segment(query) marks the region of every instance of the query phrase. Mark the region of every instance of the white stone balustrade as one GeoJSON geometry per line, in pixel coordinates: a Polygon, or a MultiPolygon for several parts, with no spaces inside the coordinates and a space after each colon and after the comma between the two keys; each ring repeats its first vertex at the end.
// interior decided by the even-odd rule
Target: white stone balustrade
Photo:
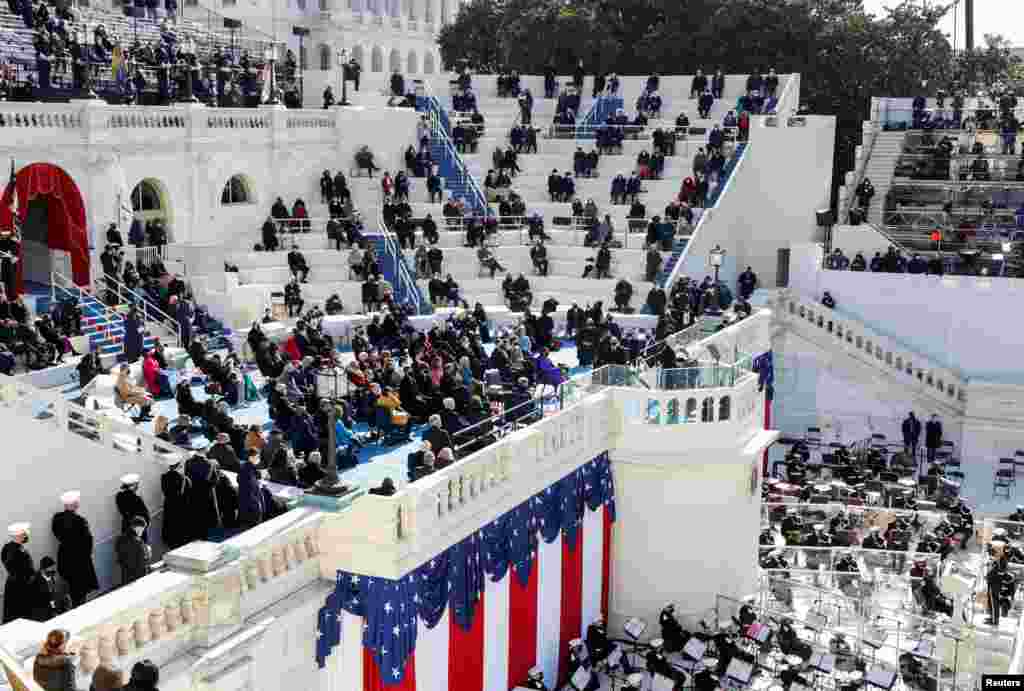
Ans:
{"type": "Polygon", "coordinates": [[[938,365],[927,357],[900,344],[894,340],[876,331],[859,320],[786,290],[781,296],[776,314],[787,325],[811,340],[832,347],[837,346],[861,361],[886,370],[917,392],[922,393],[963,415],[967,407],[967,378],[952,369],[938,365]]]}

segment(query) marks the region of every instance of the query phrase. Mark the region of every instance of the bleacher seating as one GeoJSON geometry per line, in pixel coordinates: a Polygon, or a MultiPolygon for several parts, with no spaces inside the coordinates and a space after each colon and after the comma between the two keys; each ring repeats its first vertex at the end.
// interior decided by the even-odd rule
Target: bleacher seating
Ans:
{"type": "MultiPolygon", "coordinates": [[[[212,79],[212,64],[209,58],[218,48],[238,58],[244,50],[250,54],[253,68],[259,74],[264,62],[264,48],[271,43],[272,38],[245,26],[237,33],[225,33],[222,29],[214,30],[209,26],[179,17],[178,23],[170,25],[179,40],[189,37],[195,41],[197,53],[212,79]]],[[[104,26],[111,41],[127,49],[137,40],[141,45],[156,44],[161,40],[161,21],[143,17],[129,17],[123,13],[95,7],[81,7],[76,10],[76,21],[67,23],[68,35],[81,31],[91,43],[93,28],[100,24],[104,26]]],[[[39,84],[33,29],[26,28],[23,18],[12,13],[4,3],[0,8],[0,63],[9,65],[11,80],[20,84],[31,76],[34,83],[39,84]]],[[[64,70],[53,69],[51,73],[52,90],[46,94],[36,92],[31,100],[65,100],[75,95],[72,85],[71,60],[66,58],[64,70]]],[[[93,89],[102,97],[113,102],[121,102],[121,91],[113,77],[109,59],[102,63],[93,63],[93,89]]],[[[147,92],[156,92],[156,69],[140,66],[148,84],[147,92]]],[[[278,61],[276,74],[279,85],[284,82],[284,63],[278,61]]],[[[217,25],[222,26],[221,16],[217,15],[217,25]]],[[[212,10],[202,10],[213,15],[212,10]]]]}

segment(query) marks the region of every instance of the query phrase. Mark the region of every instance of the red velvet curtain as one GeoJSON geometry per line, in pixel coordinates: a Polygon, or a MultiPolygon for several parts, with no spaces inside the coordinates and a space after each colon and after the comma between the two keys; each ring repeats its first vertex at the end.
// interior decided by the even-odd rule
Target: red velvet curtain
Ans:
{"type": "MultiPolygon", "coordinates": [[[[88,238],[84,200],[75,182],[64,170],[50,163],[34,163],[21,169],[16,176],[16,182],[19,202],[18,215],[25,219],[29,202],[41,196],[48,200],[48,224],[47,235],[49,248],[67,251],[70,255],[73,281],[79,285],[86,286],[90,282],[88,238]]],[[[22,262],[18,262],[17,286],[19,294],[23,289],[22,262]]],[[[3,204],[0,221],[6,224],[9,220],[8,203],[3,204]]]]}
{"type": "Polygon", "coordinates": [[[509,572],[510,606],[508,672],[508,689],[524,685],[527,679],[529,670],[536,664],[537,650],[537,607],[539,566],[535,558],[530,562],[530,572],[527,585],[523,586],[517,574],[509,572]]]}
{"type": "Polygon", "coordinates": [[[484,691],[484,642],[485,602],[482,596],[475,606],[471,628],[467,630],[462,628],[449,611],[449,666],[448,685],[449,691],[484,691]]]}
{"type": "Polygon", "coordinates": [[[561,606],[558,681],[559,687],[567,681],[569,661],[568,645],[571,640],[582,637],[582,557],[584,532],[581,526],[575,531],[576,539],[575,546],[563,530],[562,538],[561,589],[561,606]]]}

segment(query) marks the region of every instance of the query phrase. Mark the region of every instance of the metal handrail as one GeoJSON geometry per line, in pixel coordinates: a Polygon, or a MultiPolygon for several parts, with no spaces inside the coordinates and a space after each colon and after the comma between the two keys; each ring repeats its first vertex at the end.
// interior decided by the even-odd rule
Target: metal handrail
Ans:
{"type": "Polygon", "coordinates": [[[422,314],[424,301],[418,286],[409,271],[400,252],[394,233],[389,229],[384,220],[382,206],[378,204],[378,224],[385,243],[385,251],[389,256],[390,260],[394,262],[394,276],[396,283],[396,290],[401,288],[405,290],[409,301],[413,302],[416,314],[422,314]]]}
{"type": "Polygon", "coordinates": [[[440,141],[446,153],[452,161],[461,179],[460,182],[468,185],[474,197],[475,206],[485,212],[489,212],[490,208],[484,194],[456,149],[444,128],[441,126],[440,117],[442,110],[439,100],[433,94],[429,84],[424,81],[424,98],[429,107],[429,118],[432,135],[440,141]]]}
{"type": "Polygon", "coordinates": [[[143,322],[148,323],[152,322],[158,324],[168,332],[169,342],[165,344],[176,348],[180,343],[180,327],[176,319],[158,307],[149,297],[129,288],[113,277],[104,274],[103,279],[106,285],[106,289],[113,292],[118,297],[118,304],[129,304],[141,307],[143,322]]]}
{"type": "Polygon", "coordinates": [[[86,298],[90,298],[102,306],[102,315],[110,321],[117,319],[121,319],[122,315],[115,309],[106,304],[101,298],[95,295],[89,290],[77,285],[65,275],[55,270],[51,270],[51,302],[57,303],[57,292],[60,291],[66,293],[80,301],[86,298]]]}
{"type": "Polygon", "coordinates": [[[673,269],[672,273],[668,276],[663,287],[669,293],[674,283],[682,273],[682,268],[694,245],[693,239],[713,214],[713,210],[719,205],[726,189],[733,179],[733,175],[750,149],[750,145],[745,143],[743,149],[738,156],[734,153],[723,168],[723,172],[719,179],[719,183],[715,191],[714,201],[709,205],[705,203],[705,209],[691,235],[691,240],[684,249],[673,269]]]}

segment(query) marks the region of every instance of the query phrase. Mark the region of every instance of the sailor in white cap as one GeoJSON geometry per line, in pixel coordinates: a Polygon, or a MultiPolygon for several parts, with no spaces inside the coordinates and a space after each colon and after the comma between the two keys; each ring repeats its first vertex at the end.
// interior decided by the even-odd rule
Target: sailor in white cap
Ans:
{"type": "MultiPolygon", "coordinates": [[[[120,489],[115,496],[115,502],[118,510],[122,517],[122,533],[129,533],[132,518],[139,515],[145,520],[147,528],[151,521],[150,513],[143,499],[139,496],[138,491],[142,478],[137,474],[128,474],[121,477],[120,484],[120,489]]],[[[147,534],[144,539],[149,539],[147,534]]]]}
{"type": "Polygon", "coordinates": [[[525,688],[534,689],[537,691],[549,691],[543,680],[544,676],[542,669],[538,667],[532,667],[528,673],[528,678],[524,686],[525,688]]]}
{"type": "Polygon", "coordinates": [[[88,521],[78,513],[81,493],[77,491],[69,491],[60,496],[65,509],[54,515],[52,522],[52,531],[59,544],[57,558],[58,572],[67,583],[73,606],[77,607],[85,602],[87,595],[99,587],[93,560],[94,539],[88,521]]]}
{"type": "Polygon", "coordinates": [[[191,491],[191,482],[183,473],[182,456],[173,452],[162,457],[169,469],[161,476],[160,483],[164,498],[161,537],[168,550],[173,550],[185,544],[190,540],[188,515],[188,496],[191,491]]]}
{"type": "Polygon", "coordinates": [[[7,528],[10,539],[0,551],[0,561],[7,572],[3,601],[3,624],[16,619],[30,617],[32,604],[32,581],[35,576],[35,567],[33,559],[25,547],[29,540],[30,530],[30,523],[14,523],[7,528]]]}

